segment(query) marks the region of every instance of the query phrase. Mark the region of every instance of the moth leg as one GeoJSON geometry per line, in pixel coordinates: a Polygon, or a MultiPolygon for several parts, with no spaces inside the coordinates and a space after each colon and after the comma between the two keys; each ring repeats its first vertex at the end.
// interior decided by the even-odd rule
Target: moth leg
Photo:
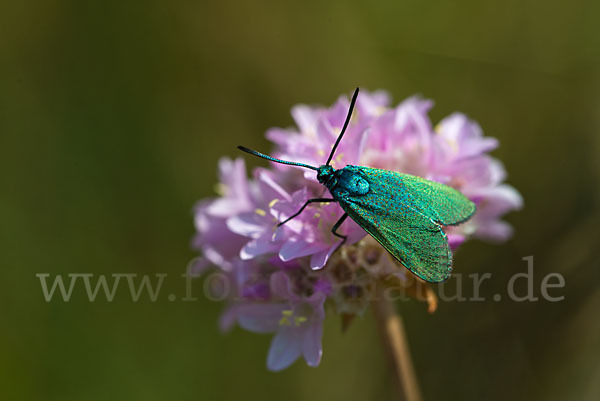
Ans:
{"type": "Polygon", "coordinates": [[[315,199],[310,199],[306,201],[304,205],[300,208],[300,210],[282,222],[278,223],[277,227],[278,227],[286,223],[292,219],[298,216],[309,204],[314,203],[320,203],[335,202],[335,199],[321,198],[313,198],[315,199]]]}
{"type": "Polygon", "coordinates": [[[331,231],[334,235],[338,237],[343,239],[342,243],[339,245],[342,245],[347,239],[347,237],[348,236],[337,233],[337,230],[346,219],[348,216],[347,212],[346,214],[345,212],[344,215],[336,222],[331,231]]]}

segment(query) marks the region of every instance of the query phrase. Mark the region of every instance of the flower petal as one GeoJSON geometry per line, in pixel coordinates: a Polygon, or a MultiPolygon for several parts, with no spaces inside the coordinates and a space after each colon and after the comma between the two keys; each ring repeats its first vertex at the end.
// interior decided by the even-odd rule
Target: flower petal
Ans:
{"type": "Polygon", "coordinates": [[[335,244],[330,247],[329,248],[319,252],[312,255],[310,261],[310,267],[314,270],[318,270],[324,267],[327,262],[329,258],[338,247],[342,240],[341,239],[337,241],[336,240],[335,244]]]}
{"type": "Polygon", "coordinates": [[[497,220],[492,220],[490,221],[486,221],[479,223],[474,235],[479,238],[497,242],[504,241],[511,237],[513,232],[513,229],[511,225],[503,221],[497,220]]]}
{"type": "Polygon", "coordinates": [[[458,234],[447,234],[448,239],[448,243],[450,247],[453,251],[461,245],[465,240],[466,239],[464,235],[458,234]]]}
{"type": "Polygon", "coordinates": [[[475,197],[481,197],[483,203],[477,212],[481,216],[499,216],[511,210],[520,210],[523,206],[523,199],[517,190],[508,185],[504,184],[493,187],[481,189],[475,192],[475,197]]]}
{"type": "Polygon", "coordinates": [[[302,345],[302,351],[306,362],[309,366],[314,367],[318,366],[320,363],[322,355],[322,342],[323,324],[321,319],[313,318],[310,323],[310,326],[306,327],[304,331],[304,337],[302,345]]]}
{"type": "Polygon", "coordinates": [[[314,132],[317,122],[319,113],[312,108],[308,106],[304,105],[297,105],[292,108],[291,112],[292,116],[298,127],[301,132],[306,133],[314,132]]]}
{"type": "Polygon", "coordinates": [[[301,331],[291,327],[282,327],[273,338],[271,344],[267,358],[267,366],[270,371],[279,371],[286,368],[296,361],[301,354],[302,342],[301,331]]]}
{"type": "Polygon", "coordinates": [[[227,228],[234,233],[251,238],[257,238],[265,230],[266,222],[265,217],[260,215],[255,212],[249,212],[236,215],[229,218],[226,221],[227,228]]]}
{"type": "Polygon", "coordinates": [[[276,251],[278,247],[278,245],[274,243],[270,242],[270,238],[268,235],[264,235],[259,238],[249,241],[240,251],[239,257],[243,260],[248,260],[264,254],[276,251]]]}
{"type": "Polygon", "coordinates": [[[282,261],[288,261],[292,259],[301,257],[313,254],[322,250],[322,246],[315,243],[310,243],[301,239],[293,238],[284,243],[279,252],[279,255],[282,261]]]}
{"type": "Polygon", "coordinates": [[[237,320],[240,326],[246,330],[258,333],[266,333],[278,330],[282,311],[288,306],[284,304],[262,303],[247,303],[243,304],[238,304],[236,312],[237,316],[237,320]]]}
{"type": "Polygon", "coordinates": [[[231,330],[237,320],[238,316],[238,305],[230,305],[223,311],[219,319],[219,329],[223,332],[227,332],[231,330]]]}

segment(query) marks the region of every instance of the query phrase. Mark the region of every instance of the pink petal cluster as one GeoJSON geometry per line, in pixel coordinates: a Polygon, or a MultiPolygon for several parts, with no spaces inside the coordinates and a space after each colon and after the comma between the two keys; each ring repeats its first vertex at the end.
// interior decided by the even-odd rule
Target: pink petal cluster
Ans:
{"type": "MultiPolygon", "coordinates": [[[[322,353],[321,340],[325,304],[330,302],[338,313],[361,312],[350,304],[365,290],[361,283],[365,276],[348,267],[348,274],[340,274],[339,262],[328,268],[341,240],[331,234],[331,228],[344,212],[336,203],[313,205],[281,228],[276,225],[297,211],[311,197],[328,197],[327,190],[317,182],[315,171],[273,163],[268,169],[256,168],[249,180],[243,158],[232,160],[224,158],[219,163],[219,198],[200,201],[195,210],[196,234],[193,246],[201,252],[200,267],[215,266],[227,277],[231,288],[230,301],[221,319],[222,328],[227,329],[236,323],[249,331],[274,333],[266,364],[270,370],[283,370],[302,355],[309,366],[318,366],[322,353]]],[[[511,227],[499,219],[507,212],[521,207],[523,199],[515,189],[503,183],[506,175],[502,163],[487,154],[499,145],[496,139],[483,136],[480,126],[460,113],[451,114],[433,127],[427,113],[432,106],[431,101],[413,97],[392,108],[385,92],[361,92],[358,97],[354,115],[331,164],[337,169],[349,164],[368,166],[417,175],[457,188],[478,205],[477,214],[465,224],[447,229],[450,245],[455,248],[470,237],[501,241],[511,236],[511,227]]],[[[266,137],[276,145],[271,156],[317,166],[324,164],[344,122],[349,106],[349,99],[343,95],[331,108],[298,105],[291,110],[297,129],[269,129],[266,137]]],[[[348,218],[339,231],[349,237],[339,253],[362,244],[365,231],[348,218]]],[[[381,267],[365,272],[377,276],[381,271],[381,267]]]]}

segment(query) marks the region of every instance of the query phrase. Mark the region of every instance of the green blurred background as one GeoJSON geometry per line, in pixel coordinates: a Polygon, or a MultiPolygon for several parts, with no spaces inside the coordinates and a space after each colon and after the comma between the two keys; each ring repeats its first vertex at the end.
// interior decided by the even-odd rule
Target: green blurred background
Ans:
{"type": "MultiPolygon", "coordinates": [[[[191,208],[198,199],[212,195],[220,156],[239,156],[234,147],[240,143],[267,150],[264,132],[270,126],[291,126],[290,107],[298,102],[327,104],[356,87],[388,90],[396,103],[416,92],[434,100],[433,121],[459,109],[481,123],[486,134],[499,138],[502,146],[493,154],[505,163],[511,183],[523,193],[526,208],[507,217],[516,230],[513,239],[501,246],[472,241],[460,249],[460,273],[493,272],[493,277],[481,286],[486,302],[442,303],[435,315],[426,314],[425,304],[414,301],[401,303],[424,400],[596,400],[600,398],[600,265],[598,255],[600,148],[600,3],[588,1],[388,1],[384,2],[152,1],[5,1],[0,8],[0,228],[1,259],[0,400],[338,400],[391,399],[393,387],[371,314],[360,319],[343,335],[336,317],[326,320],[323,364],[315,370],[300,362],[282,373],[269,373],[264,365],[270,337],[236,330],[225,336],[216,329],[222,305],[202,298],[195,302],[169,302],[164,295],[152,304],[145,295],[136,303],[121,289],[114,302],[88,302],[82,287],[76,287],[70,302],[45,302],[36,273],[169,274],[160,293],[182,292],[181,274],[194,254],[189,245],[193,232],[191,208]],[[505,292],[510,275],[526,270],[525,255],[535,257],[535,289],[548,272],[564,274],[566,287],[551,293],[565,296],[564,302],[492,302],[491,295],[505,292]]],[[[251,167],[265,163],[247,158],[251,167]]]]}

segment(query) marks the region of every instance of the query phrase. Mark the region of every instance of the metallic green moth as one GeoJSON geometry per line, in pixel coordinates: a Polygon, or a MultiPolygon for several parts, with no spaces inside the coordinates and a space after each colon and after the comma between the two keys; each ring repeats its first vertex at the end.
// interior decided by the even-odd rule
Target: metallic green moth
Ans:
{"type": "Polygon", "coordinates": [[[321,202],[337,202],[345,212],[332,228],[332,233],[345,241],[346,237],[336,231],[348,216],[381,244],[393,257],[414,274],[425,281],[435,283],[445,281],[452,273],[452,254],[443,227],[461,224],[474,215],[476,209],[475,204],[454,188],[416,176],[367,167],[350,165],[336,170],[330,164],[336,149],[349,123],[359,90],[358,87],[354,93],[343,128],[332,149],[326,164],[319,167],[277,159],[239,145],[240,150],[274,162],[307,168],[317,171],[317,180],[329,190],[332,198],[320,198],[310,199],[301,207],[299,211],[279,224],[284,224],[300,214],[309,204],[321,202]]]}

